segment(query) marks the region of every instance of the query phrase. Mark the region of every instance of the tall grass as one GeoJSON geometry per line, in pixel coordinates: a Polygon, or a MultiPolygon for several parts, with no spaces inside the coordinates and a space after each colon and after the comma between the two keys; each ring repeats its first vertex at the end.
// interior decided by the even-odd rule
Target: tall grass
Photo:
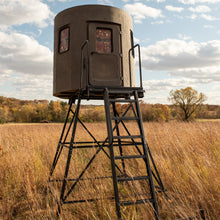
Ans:
{"type": "MultiPolygon", "coordinates": [[[[158,200],[161,219],[173,219],[184,218],[197,215],[197,211],[202,208],[205,212],[206,218],[216,220],[220,217],[220,121],[215,122],[205,122],[183,123],[179,122],[167,123],[144,123],[145,134],[152,153],[165,187],[167,190],[168,199],[162,194],[158,194],[158,200]]],[[[62,128],[62,124],[32,124],[10,125],[11,124],[0,125],[0,219],[55,219],[57,206],[53,197],[47,187],[48,176],[62,128]]],[[[101,179],[96,182],[85,182],[80,184],[79,189],[74,196],[81,196],[87,198],[94,195],[103,198],[100,202],[90,203],[82,203],[73,205],[65,205],[61,219],[116,219],[114,202],[108,202],[105,198],[111,195],[112,191],[112,181],[110,179],[104,182],[101,179]]],[[[122,208],[122,214],[124,219],[152,219],[152,208],[147,204],[122,208]]],[[[101,152],[99,157],[85,175],[111,175],[109,159],[101,152]]],[[[72,158],[73,176],[76,171],[81,171],[95,150],[94,148],[90,151],[82,150],[75,153],[72,158]]],[[[86,125],[100,141],[106,137],[106,132],[105,123],[90,123],[86,125]]],[[[142,169],[140,164],[135,163],[130,164],[129,172],[138,172],[142,169]],[[134,167],[139,167],[138,171],[134,167]]],[[[84,140],[88,137],[83,134],[82,128],[78,127],[77,138],[84,140]]],[[[132,196],[126,191],[126,187],[122,185],[120,189],[125,196],[132,196]]],[[[63,175],[64,166],[57,170],[56,176],[63,175]]],[[[128,125],[132,129],[132,123],[128,125]]],[[[65,161],[65,157],[60,159],[65,161]]]]}

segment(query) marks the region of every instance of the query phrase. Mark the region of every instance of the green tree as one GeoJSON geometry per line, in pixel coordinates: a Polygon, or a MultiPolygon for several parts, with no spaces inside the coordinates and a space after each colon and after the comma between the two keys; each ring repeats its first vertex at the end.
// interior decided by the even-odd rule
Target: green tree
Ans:
{"type": "Polygon", "coordinates": [[[198,93],[198,91],[190,87],[186,87],[188,88],[182,89],[172,90],[170,91],[168,100],[172,102],[175,106],[178,106],[181,110],[183,114],[183,120],[188,121],[192,118],[194,113],[201,107],[202,103],[206,100],[206,96],[202,93],[198,93]]]}

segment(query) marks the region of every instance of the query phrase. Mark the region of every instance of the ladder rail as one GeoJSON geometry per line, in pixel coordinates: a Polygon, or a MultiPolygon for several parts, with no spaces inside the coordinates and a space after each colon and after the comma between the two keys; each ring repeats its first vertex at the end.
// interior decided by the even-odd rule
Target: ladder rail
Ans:
{"type": "MultiPolygon", "coordinates": [[[[117,113],[115,103],[112,103],[113,111],[114,115],[114,119],[112,116],[112,118],[115,122],[117,136],[120,136],[119,125],[117,122],[117,113]]],[[[121,139],[118,139],[118,143],[120,154],[120,156],[123,156],[123,152],[121,143],[121,139]]],[[[123,173],[126,173],[125,167],[125,163],[123,158],[122,161],[123,173]]]]}
{"type": "MultiPolygon", "coordinates": [[[[146,166],[149,177],[149,181],[151,194],[153,201],[153,206],[155,211],[155,215],[156,219],[159,219],[159,211],[157,201],[155,189],[153,181],[152,173],[150,165],[150,161],[148,156],[148,152],[147,143],[145,137],[144,130],[142,122],[142,118],[140,110],[140,107],[138,102],[135,103],[136,106],[137,114],[139,118],[140,119],[138,124],[139,126],[140,131],[143,139],[142,138],[143,144],[143,149],[146,161],[146,166]]],[[[138,96],[136,91],[134,92],[135,98],[136,99],[138,99],[138,96]]]]}
{"type": "Polygon", "coordinates": [[[106,116],[106,121],[108,134],[109,146],[110,153],[111,159],[112,174],[113,182],[114,189],[116,210],[118,219],[121,219],[121,213],[120,208],[119,195],[117,181],[117,177],[115,167],[114,155],[113,146],[113,135],[112,124],[110,115],[111,115],[110,111],[109,94],[107,87],[105,90],[104,96],[104,100],[106,116]]]}
{"type": "MultiPolygon", "coordinates": [[[[158,171],[152,155],[149,147],[147,143],[147,147],[149,152],[149,157],[153,165],[154,169],[156,173],[157,174],[155,174],[152,169],[152,174],[159,186],[163,193],[164,192],[165,194],[165,188],[163,184],[158,171]]],[[[131,138],[132,143],[134,144],[139,154],[141,155],[142,153],[138,146],[138,143],[136,142],[127,128],[123,120],[120,121],[122,125],[127,133],[131,138]]],[[[137,119],[138,117],[132,104],[132,109],[134,114],[137,119]]],[[[119,117],[119,115],[117,112],[117,116],[119,117]]],[[[144,157],[145,162],[146,164],[146,161],[144,157]]]]}

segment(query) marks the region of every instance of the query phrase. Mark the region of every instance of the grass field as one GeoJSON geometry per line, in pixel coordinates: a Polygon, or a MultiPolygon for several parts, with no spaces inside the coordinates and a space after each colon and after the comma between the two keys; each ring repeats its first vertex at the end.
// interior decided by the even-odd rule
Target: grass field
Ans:
{"type": "MultiPolygon", "coordinates": [[[[185,123],[180,122],[160,123],[144,123],[145,134],[153,156],[167,192],[170,199],[166,200],[163,194],[158,194],[158,199],[160,215],[161,219],[173,219],[184,218],[197,215],[197,210],[202,209],[205,211],[206,219],[218,220],[220,215],[220,121],[185,123]]],[[[62,124],[6,124],[0,126],[0,219],[55,219],[57,207],[53,197],[47,187],[48,176],[62,128],[62,124]]],[[[79,204],[73,206],[69,205],[64,208],[61,219],[116,219],[115,208],[114,203],[105,200],[105,195],[112,192],[112,182],[100,182],[96,183],[92,182],[86,185],[82,184],[76,196],[89,196],[94,194],[104,197],[100,202],[79,204]]],[[[122,208],[123,219],[152,219],[152,209],[148,204],[141,205],[122,208]]],[[[94,172],[101,175],[108,174],[109,162],[108,158],[101,156],[94,164],[89,173],[94,172]]],[[[80,170],[93,152],[82,151],[73,155],[74,163],[70,165],[76,170],[80,170]]],[[[106,135],[105,123],[90,123],[86,125],[95,135],[100,140],[104,139],[106,135]]],[[[80,126],[76,137],[82,140],[87,138],[80,126]]],[[[129,171],[135,172],[135,167],[141,166],[136,163],[131,163],[129,171]]],[[[121,190],[126,194],[126,190],[123,187],[121,190]]],[[[58,172],[62,173],[62,166],[58,172]]],[[[127,126],[133,127],[132,123],[127,126]]]]}

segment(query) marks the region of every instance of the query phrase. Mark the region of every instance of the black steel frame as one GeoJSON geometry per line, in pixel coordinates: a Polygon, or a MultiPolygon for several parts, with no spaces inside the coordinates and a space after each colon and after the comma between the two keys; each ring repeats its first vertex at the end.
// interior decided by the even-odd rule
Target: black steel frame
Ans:
{"type": "Polygon", "coordinates": [[[48,183],[51,190],[56,199],[58,206],[58,213],[60,213],[62,205],[72,203],[92,202],[101,199],[99,198],[68,201],[68,197],[75,188],[79,181],[87,180],[89,178],[83,178],[83,175],[92,163],[100,151],[103,151],[106,156],[111,160],[112,176],[100,177],[93,178],[96,179],[113,178],[114,195],[108,199],[115,199],[116,209],[118,219],[121,219],[121,214],[120,207],[124,205],[140,204],[148,202],[152,202],[155,212],[155,218],[159,220],[159,214],[156,196],[155,187],[160,191],[164,191],[164,187],[154,161],[150,150],[145,138],[141,115],[138,100],[138,91],[131,88],[123,91],[125,96],[119,99],[114,99],[114,94],[118,95],[118,89],[103,89],[105,106],[107,128],[108,134],[104,141],[97,140],[93,134],[79,118],[79,113],[81,102],[81,100],[85,98],[85,91],[80,91],[78,95],[75,111],[72,109],[75,99],[71,98],[69,101],[69,108],[57,148],[50,173],[48,183]],[[127,181],[140,180],[143,179],[149,179],[149,183],[151,194],[151,198],[139,200],[135,203],[131,201],[120,201],[118,186],[118,182],[127,181]],[[93,148],[96,147],[97,149],[95,153],[78,177],[79,178],[73,179],[69,178],[68,174],[70,166],[71,157],[74,149],[85,148],[93,148]],[[143,159],[146,165],[148,176],[130,177],[126,176],[126,168],[124,163],[124,159],[137,158],[143,159]],[[65,168],[64,179],[53,179],[53,174],[61,154],[64,148],[68,148],[68,155],[65,168]],[[75,137],[77,126],[79,122],[93,140],[92,142],[76,142],[75,137]],[[140,136],[132,136],[125,123],[126,120],[136,120],[140,130],[140,136]],[[135,146],[139,154],[132,157],[123,155],[122,147],[131,145],[135,146]],[[115,104],[117,102],[126,102],[130,104],[120,117],[116,109],[115,104]],[[55,194],[51,185],[52,182],[62,182],[61,192],[59,197],[55,194]],[[123,136],[120,136],[119,124],[121,124],[127,133],[127,137],[123,136]],[[134,118],[126,117],[126,114],[130,108],[133,111],[135,116],[134,118]],[[118,146],[119,147],[120,153],[120,157],[114,157],[114,148],[118,146]],[[116,159],[120,159],[122,164],[122,170],[115,163],[116,159]],[[68,181],[73,184],[66,193],[66,185],[68,181]],[[67,143],[67,136],[71,131],[71,141],[67,143]],[[143,155],[138,147],[142,145],[144,154],[143,155]],[[110,110],[110,105],[112,105],[113,113],[112,117],[110,110]],[[68,120],[72,113],[72,118],[68,126],[68,120]],[[120,172],[120,176],[116,176],[116,169],[120,172]],[[154,178],[158,186],[154,186],[153,178],[154,178]],[[109,147],[110,154],[104,149],[109,147]],[[113,136],[114,130],[117,134],[117,136],[113,136]],[[141,142],[134,139],[141,138],[141,142]],[[131,140],[122,141],[123,138],[131,140]],[[134,100],[129,98],[134,95],[134,100]],[[114,127],[112,124],[114,121],[114,127]],[[124,176],[126,177],[119,177],[124,176]]]}

